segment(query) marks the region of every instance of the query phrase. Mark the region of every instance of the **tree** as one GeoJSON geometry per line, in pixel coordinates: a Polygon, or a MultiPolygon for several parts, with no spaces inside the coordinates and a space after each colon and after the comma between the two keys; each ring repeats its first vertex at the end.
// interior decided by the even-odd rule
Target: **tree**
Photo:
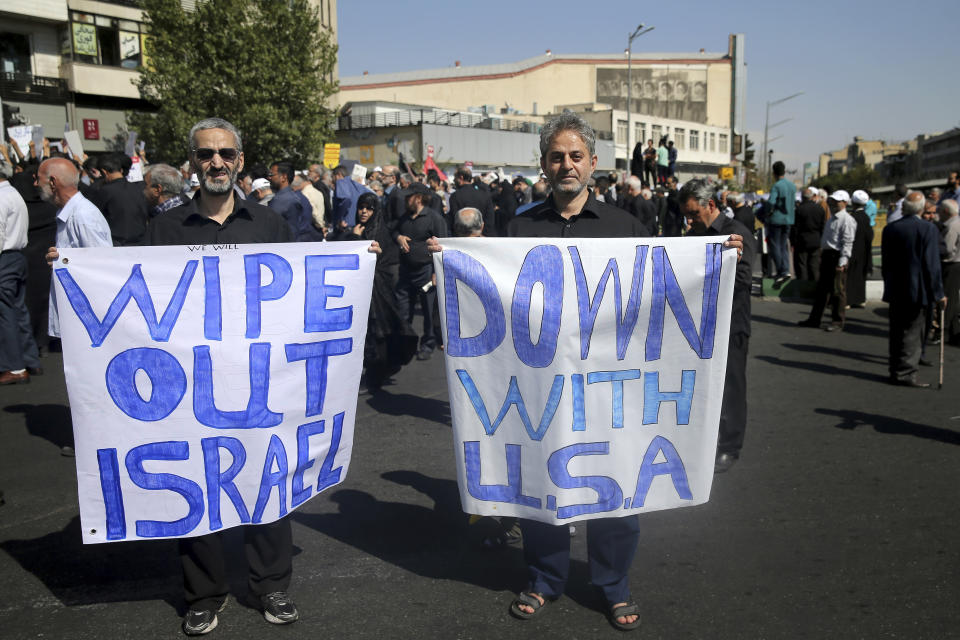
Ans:
{"type": "Polygon", "coordinates": [[[305,0],[207,0],[196,3],[196,11],[185,12],[179,0],[141,0],[150,35],[145,44],[145,66],[138,82],[141,97],[156,107],[156,113],[135,112],[128,115],[129,126],[147,143],[150,160],[178,163],[187,157],[187,136],[192,125],[205,117],[222,117],[240,128],[247,165],[287,159],[299,164],[322,156],[323,142],[332,138],[333,113],[325,102],[338,88],[329,78],[335,65],[337,48],[326,29],[321,28],[316,8],[305,0]]]}
{"type": "Polygon", "coordinates": [[[858,189],[870,190],[875,186],[881,183],[880,177],[875,170],[865,165],[858,165],[846,172],[829,174],[813,180],[812,184],[818,188],[823,188],[829,193],[839,189],[845,190],[851,193],[858,189]]]}

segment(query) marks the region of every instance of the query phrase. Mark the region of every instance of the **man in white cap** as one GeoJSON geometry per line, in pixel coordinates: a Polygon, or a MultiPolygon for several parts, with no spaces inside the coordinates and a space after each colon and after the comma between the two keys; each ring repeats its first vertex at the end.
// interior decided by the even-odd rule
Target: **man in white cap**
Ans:
{"type": "Polygon", "coordinates": [[[258,178],[252,181],[252,187],[250,197],[255,200],[258,204],[266,206],[272,199],[274,195],[272,191],[271,185],[269,180],[265,178],[258,178]]]}
{"type": "Polygon", "coordinates": [[[809,318],[799,322],[799,326],[819,328],[821,324],[821,317],[828,301],[832,303],[832,313],[831,324],[824,328],[828,331],[842,330],[845,320],[847,266],[850,260],[857,224],[846,209],[851,200],[849,194],[843,190],[837,190],[829,196],[828,205],[833,215],[828,221],[821,238],[821,253],[820,270],[814,302],[809,318]]]}
{"type": "Polygon", "coordinates": [[[851,197],[852,205],[847,212],[852,216],[857,226],[850,260],[847,271],[847,279],[846,296],[848,306],[852,308],[864,308],[866,301],[866,282],[873,270],[872,256],[873,230],[870,224],[870,220],[865,211],[865,205],[870,199],[864,190],[855,190],[851,197]]]}

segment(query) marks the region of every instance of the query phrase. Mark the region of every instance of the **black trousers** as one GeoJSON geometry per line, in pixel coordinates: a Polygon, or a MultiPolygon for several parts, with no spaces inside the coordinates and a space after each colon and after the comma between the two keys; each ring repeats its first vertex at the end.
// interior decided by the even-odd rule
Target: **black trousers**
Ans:
{"type": "Polygon", "coordinates": [[[27,261],[19,250],[10,250],[0,253],[0,371],[8,371],[40,366],[39,354],[25,300],[26,293],[27,261]]]}
{"type": "Polygon", "coordinates": [[[816,282],[819,278],[820,254],[820,249],[816,248],[811,250],[799,249],[795,248],[793,256],[795,272],[795,275],[798,280],[804,280],[816,282]]]}
{"type": "MultiPolygon", "coordinates": [[[[249,571],[248,584],[251,593],[259,597],[277,591],[287,591],[292,573],[292,534],[289,519],[285,517],[268,524],[243,526],[244,550],[249,571]]],[[[225,599],[229,590],[226,561],[222,541],[223,534],[219,532],[197,537],[179,539],[179,550],[183,574],[185,597],[189,607],[197,609],[216,610],[225,599]]]]}
{"type": "Polygon", "coordinates": [[[809,317],[809,321],[819,323],[828,301],[831,305],[831,318],[833,323],[843,325],[845,321],[846,291],[846,271],[836,271],[841,255],[839,251],[828,249],[823,249],[821,256],[820,272],[813,306],[809,317]]]}
{"type": "Polygon", "coordinates": [[[902,304],[893,303],[889,304],[889,371],[892,379],[903,380],[909,380],[914,378],[917,372],[922,349],[923,332],[925,323],[925,309],[923,305],[906,303],[902,304]]]}
{"type": "Polygon", "coordinates": [[[437,303],[437,294],[436,287],[432,287],[425,293],[422,288],[424,284],[430,282],[430,276],[428,272],[426,279],[419,277],[409,277],[401,270],[396,292],[397,303],[399,315],[413,327],[414,304],[419,304],[423,317],[423,329],[420,340],[421,348],[433,350],[442,342],[439,324],[435,324],[437,303]]]}
{"type": "MultiPolygon", "coordinates": [[[[590,580],[593,585],[600,589],[609,605],[630,600],[629,572],[639,541],[639,518],[635,515],[616,518],[601,518],[586,521],[588,560],[590,580]]],[[[563,594],[569,573],[570,549],[570,536],[568,526],[562,525],[558,526],[520,518],[519,523],[523,534],[524,556],[528,569],[528,591],[542,594],[546,599],[554,599],[563,594]]]]}
{"type": "Polygon", "coordinates": [[[749,336],[742,333],[731,333],[730,335],[720,418],[717,449],[718,453],[727,453],[738,456],[744,441],[747,412],[746,379],[746,370],[749,336]]]}

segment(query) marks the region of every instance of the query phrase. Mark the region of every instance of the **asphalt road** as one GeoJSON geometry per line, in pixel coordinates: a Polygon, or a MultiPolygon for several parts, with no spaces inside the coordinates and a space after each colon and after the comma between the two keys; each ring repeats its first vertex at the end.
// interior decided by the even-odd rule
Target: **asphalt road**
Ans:
{"type": "MultiPolygon", "coordinates": [[[[807,312],[807,306],[756,300],[748,369],[750,416],[743,458],[728,474],[717,476],[707,505],[644,515],[641,546],[632,569],[633,591],[643,610],[643,638],[960,638],[960,508],[960,406],[960,350],[948,348],[943,391],[898,388],[886,385],[886,318],[883,304],[849,312],[848,330],[839,335],[794,326],[807,312]]],[[[506,613],[513,593],[524,585],[521,550],[482,551],[479,532],[459,509],[442,360],[411,364],[379,395],[361,394],[352,465],[347,480],[292,514],[296,553],[291,591],[302,611],[301,622],[280,628],[265,624],[258,611],[241,604],[245,582],[243,566],[235,567],[232,597],[212,638],[576,638],[621,637],[608,624],[587,581],[584,535],[574,538],[575,561],[567,594],[534,622],[517,622],[506,613]]],[[[0,510],[0,638],[177,638],[183,605],[175,543],[167,541],[81,545],[74,461],[58,454],[70,425],[60,359],[46,357],[47,374],[24,386],[0,388],[0,485],[8,501],[0,510]]],[[[921,371],[922,380],[936,382],[936,368],[921,371]]]]}

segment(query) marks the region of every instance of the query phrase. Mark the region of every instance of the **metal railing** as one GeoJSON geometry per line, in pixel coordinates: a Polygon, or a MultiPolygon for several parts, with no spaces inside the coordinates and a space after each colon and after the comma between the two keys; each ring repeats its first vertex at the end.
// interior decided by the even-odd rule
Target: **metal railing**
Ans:
{"type": "Polygon", "coordinates": [[[20,100],[60,101],[66,99],[68,95],[68,88],[64,79],[57,77],[36,76],[30,73],[14,72],[0,72],[0,96],[7,99],[20,100]]]}
{"type": "MultiPolygon", "coordinates": [[[[481,114],[437,109],[412,109],[384,113],[360,115],[345,115],[337,117],[334,124],[334,130],[347,130],[409,126],[424,124],[432,124],[458,127],[520,132],[535,134],[539,134],[543,123],[504,119],[481,114]]],[[[608,131],[596,131],[597,139],[613,140],[613,133],[608,131]]]]}

